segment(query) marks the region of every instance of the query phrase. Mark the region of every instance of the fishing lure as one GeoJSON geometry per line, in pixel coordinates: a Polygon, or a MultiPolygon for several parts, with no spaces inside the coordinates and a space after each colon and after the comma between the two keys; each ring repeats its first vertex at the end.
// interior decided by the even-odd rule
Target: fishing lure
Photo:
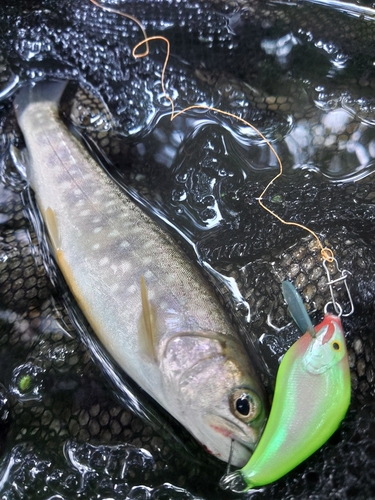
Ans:
{"type": "Polygon", "coordinates": [[[325,443],[338,427],[349,407],[351,388],[348,358],[343,328],[339,317],[326,311],[323,321],[314,328],[303,304],[301,297],[290,282],[285,281],[282,286],[284,296],[292,316],[304,335],[297,340],[286,353],[280,365],[277,376],[273,403],[268,421],[259,443],[248,463],[241,469],[222,478],[223,487],[241,491],[265,485],[277,480],[301,463],[325,443]]]}

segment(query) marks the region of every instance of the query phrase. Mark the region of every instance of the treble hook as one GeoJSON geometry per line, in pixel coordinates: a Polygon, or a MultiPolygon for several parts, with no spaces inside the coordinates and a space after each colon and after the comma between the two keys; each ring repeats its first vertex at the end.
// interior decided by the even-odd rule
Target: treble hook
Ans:
{"type": "Polygon", "coordinates": [[[336,267],[337,272],[341,273],[340,277],[336,279],[331,280],[331,275],[327,266],[327,261],[325,260],[323,261],[323,265],[326,271],[328,283],[327,281],[327,285],[329,285],[332,301],[327,303],[324,309],[325,313],[327,313],[329,303],[332,304],[335,311],[338,316],[342,316],[347,317],[351,315],[354,311],[354,306],[347,282],[347,278],[350,272],[346,270],[341,270],[338,265],[336,258],[334,258],[332,262],[334,262],[336,267]],[[342,281],[343,281],[346,289],[350,304],[350,311],[346,313],[343,313],[343,310],[336,300],[334,294],[333,285],[342,281]]]}

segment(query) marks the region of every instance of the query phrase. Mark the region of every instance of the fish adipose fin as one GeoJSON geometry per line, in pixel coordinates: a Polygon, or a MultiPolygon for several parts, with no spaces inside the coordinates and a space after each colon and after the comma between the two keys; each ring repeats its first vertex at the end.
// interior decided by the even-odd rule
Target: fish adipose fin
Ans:
{"type": "Polygon", "coordinates": [[[140,285],[141,293],[142,311],[139,323],[140,344],[144,353],[148,357],[154,361],[157,361],[156,349],[155,349],[157,338],[156,312],[154,306],[150,302],[148,296],[148,292],[144,276],[141,276],[140,285]]]}

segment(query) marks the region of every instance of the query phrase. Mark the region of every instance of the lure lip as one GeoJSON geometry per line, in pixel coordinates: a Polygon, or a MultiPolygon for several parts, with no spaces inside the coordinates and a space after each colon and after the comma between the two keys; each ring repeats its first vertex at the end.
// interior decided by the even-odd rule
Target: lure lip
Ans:
{"type": "Polygon", "coordinates": [[[282,282],[282,290],[284,298],[288,306],[289,311],[293,319],[303,334],[309,333],[312,338],[315,339],[317,335],[317,333],[305,308],[304,304],[299,293],[297,291],[293,284],[290,281],[286,280],[282,282]]]}

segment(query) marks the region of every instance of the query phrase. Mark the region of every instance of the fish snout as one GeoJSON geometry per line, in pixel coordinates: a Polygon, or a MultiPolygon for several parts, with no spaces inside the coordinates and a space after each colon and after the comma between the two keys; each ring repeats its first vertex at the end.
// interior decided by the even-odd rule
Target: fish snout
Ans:
{"type": "MultiPolygon", "coordinates": [[[[207,418],[209,427],[216,433],[216,442],[221,444],[221,448],[226,450],[214,455],[223,460],[228,461],[231,455],[230,462],[233,466],[241,467],[246,464],[253,452],[259,441],[265,425],[266,417],[266,413],[263,405],[261,403],[255,410],[241,400],[241,405],[237,405],[236,413],[239,413],[238,409],[248,413],[240,418],[233,412],[223,415],[211,415],[207,418]]],[[[234,391],[233,395],[238,399],[238,395],[234,391]]]]}

